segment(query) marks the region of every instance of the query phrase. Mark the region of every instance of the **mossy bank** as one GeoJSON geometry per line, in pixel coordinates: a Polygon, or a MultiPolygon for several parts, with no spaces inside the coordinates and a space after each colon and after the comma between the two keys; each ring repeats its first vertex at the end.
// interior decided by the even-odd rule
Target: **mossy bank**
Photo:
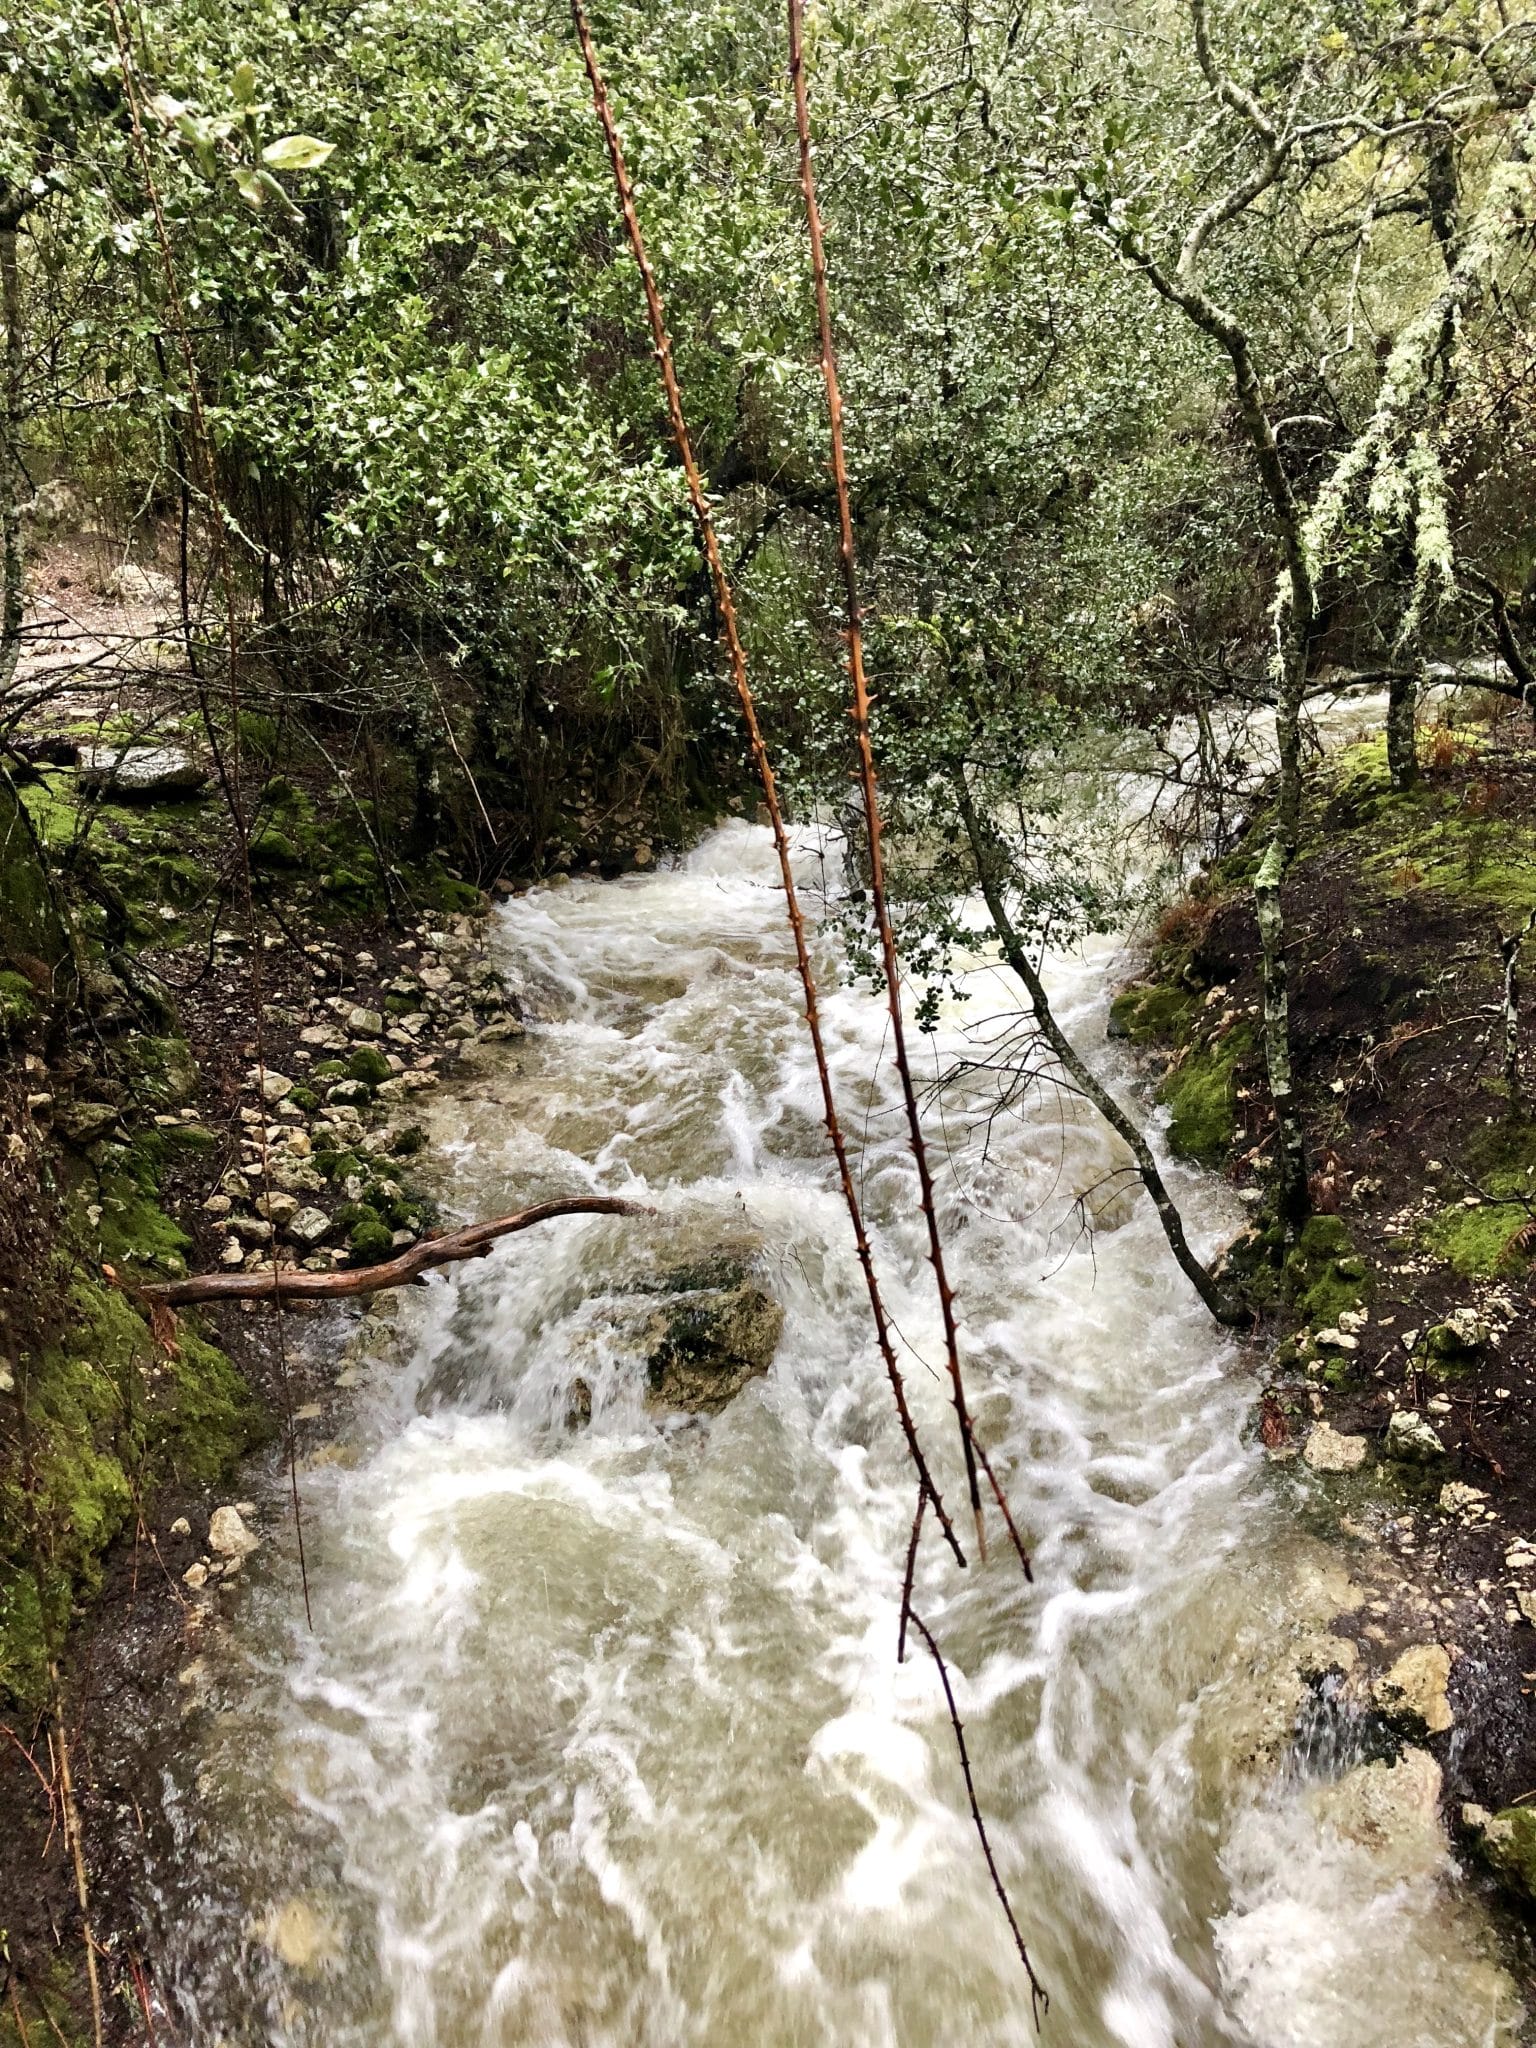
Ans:
{"type": "MultiPolygon", "coordinates": [[[[1524,1905],[1536,1899],[1515,1832],[1498,1820],[1536,1783],[1536,1456],[1536,1310],[1530,1283],[1536,1234],[1536,1121],[1506,1076],[1501,941],[1536,910],[1536,756],[1524,734],[1446,725],[1422,732],[1419,785],[1392,791],[1382,741],[1363,740],[1328,758],[1313,774],[1299,857],[1284,885],[1295,1068],[1305,1128],[1314,1212],[1300,1232],[1285,1232],[1269,1213],[1273,1126],[1262,1062],[1258,935],[1250,888],[1266,821],[1168,913],[1142,975],[1116,999],[1111,1027],[1149,1063],[1174,1153],[1225,1173],[1251,1214],[1223,1261],[1226,1278],[1262,1316],[1269,1379],[1253,1425],[1305,1515],[1323,1517],[1362,1562],[1388,1557],[1414,1597],[1361,1630],[1345,1664],[1362,1713],[1380,1710],[1371,1688],[1403,1645],[1445,1653],[1447,1720],[1427,1736],[1446,1774],[1450,1824],[1524,1905]]],[[[1522,1075],[1536,1074],[1536,1033],[1520,1021],[1522,1075]]]]}

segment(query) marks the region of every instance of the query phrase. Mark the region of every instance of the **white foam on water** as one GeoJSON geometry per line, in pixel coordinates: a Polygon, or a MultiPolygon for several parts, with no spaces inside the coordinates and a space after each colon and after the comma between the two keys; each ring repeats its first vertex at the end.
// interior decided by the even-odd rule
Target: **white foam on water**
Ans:
{"type": "MultiPolygon", "coordinates": [[[[338,1970],[268,2002],[267,2037],[339,2048],[548,2043],[550,2048],[989,2048],[1030,2038],[1030,1997],[976,1843],[935,1671],[920,1646],[898,1667],[894,1636],[914,1491],[829,1162],[768,834],[734,823],[666,872],[532,893],[501,910],[495,938],[545,1010],[456,1133],[453,1203],[486,1214],[545,1190],[599,1187],[653,1204],[659,1222],[566,1218],[436,1282],[406,1308],[415,1363],[363,1405],[357,1462],[306,1478],[314,1634],[295,1624],[291,1572],[272,1569],[240,1626],[263,1673],[203,1771],[275,1780],[310,1863],[296,1868],[267,1843],[262,1883],[325,1892],[351,1932],[338,1970]],[[787,1316],[775,1367],[708,1425],[669,1425],[644,1406],[641,1367],[604,1317],[646,1228],[726,1241],[755,1232],[787,1316]],[[571,1435],[562,1418],[578,1375],[591,1393],[592,1426],[571,1435]]],[[[1035,1558],[1030,1587],[1004,1547],[958,1574],[930,1529],[918,1573],[919,1607],[944,1644],[1000,1866],[1054,2002],[1045,2037],[1078,2047],[1473,2048],[1509,2015],[1443,1883],[1406,1888],[1327,1835],[1296,1788],[1229,1796],[1203,1779],[1197,1739],[1256,1598],[1283,1599],[1285,1527],[1243,1434],[1253,1389],[1171,1262],[1146,1199],[1122,1200],[1089,1248],[1071,1225],[1072,1200],[1118,1161],[1114,1140],[1052,1095],[988,1120],[984,1074],[945,1095],[939,1190],[975,1410],[1035,1558]]],[[[936,1307],[879,996],[837,981],[835,943],[823,933],[826,1034],[918,1420],[951,1507],[964,1504],[936,1307]]],[[[1049,968],[1063,1023],[1123,1086],[1102,1030],[1115,948],[1100,940],[1049,968]]],[[[1021,1002],[1005,975],[982,959],[921,1059],[937,1071],[966,1049],[965,1021],[1021,1002]]],[[[1173,1170],[1196,1244],[1210,1251],[1239,1223],[1219,1185],[1173,1170]]],[[[219,1856],[255,1858],[257,1824],[282,1843],[270,1789],[238,1799],[219,1856]]],[[[809,834],[797,854],[808,887],[825,871],[809,834]]]]}

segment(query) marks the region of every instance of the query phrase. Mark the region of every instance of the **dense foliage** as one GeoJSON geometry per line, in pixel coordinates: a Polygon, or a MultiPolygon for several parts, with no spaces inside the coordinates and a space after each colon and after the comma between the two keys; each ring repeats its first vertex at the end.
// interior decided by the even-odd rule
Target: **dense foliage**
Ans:
{"type": "MultiPolygon", "coordinates": [[[[939,936],[972,857],[952,797],[965,773],[1006,828],[1026,925],[1063,931],[1117,910],[1115,866],[1052,857],[1063,779],[1038,772],[1102,736],[1142,735],[1174,782],[1169,828],[1208,830],[1231,770],[1219,715],[1273,695],[1286,631],[1298,698],[1329,677],[1498,644],[1520,662],[1532,564],[1523,446],[1527,379],[1529,21],[1457,0],[1409,12],[1399,4],[1035,10],[942,1],[815,10],[810,52],[883,766],[905,837],[911,935],[939,936]]],[[[741,758],[713,650],[713,621],[587,87],[564,10],[167,0],[137,14],[28,0],[7,24],[0,181],[16,295],[6,448],[20,512],[54,474],[84,483],[125,550],[148,555],[177,520],[187,539],[187,632],[212,656],[223,634],[178,335],[190,335],[233,532],[249,692],[324,733],[381,735],[415,761],[417,838],[470,837],[476,866],[561,856],[560,795],[573,773],[655,795],[732,780],[741,758]],[[491,808],[475,805],[445,746],[470,761],[491,808]]],[[[602,7],[595,19],[672,322],[691,419],[730,544],[760,688],[795,798],[841,804],[846,770],[830,488],[776,6],[717,0],[698,7],[602,7]]]]}

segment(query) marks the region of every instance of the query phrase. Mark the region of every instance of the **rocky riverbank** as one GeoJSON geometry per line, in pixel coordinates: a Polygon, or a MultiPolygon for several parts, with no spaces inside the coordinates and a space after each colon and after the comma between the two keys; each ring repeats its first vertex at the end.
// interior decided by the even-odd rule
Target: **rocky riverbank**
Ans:
{"type": "MultiPolygon", "coordinates": [[[[235,1500],[233,1474],[253,1451],[279,1464],[322,1443],[347,1392],[311,1317],[240,1305],[182,1316],[156,1338],[135,1296],[140,1284],[189,1272],[366,1266],[435,1227],[420,1103],[465,1054],[521,1033],[520,998],[484,956],[483,927],[495,898],[451,871],[447,852],[381,858],[389,761],[374,761],[366,799],[302,739],[242,715],[253,917],[247,916],[239,844],[174,643],[165,576],[142,569],[94,579],[80,571],[54,578],[75,624],[26,657],[15,687],[31,704],[0,777],[0,1019],[5,1146],[0,1178],[0,1837],[19,1846],[0,1882],[5,1951],[0,2043],[46,2024],[71,2039],[91,2027],[67,1815],[58,1803],[56,1721],[66,1715],[98,1940],[127,1941],[120,1801],[96,1768],[98,1731],[135,1724],[136,1707],[195,1660],[195,1636],[261,1536],[260,1503],[235,1500]]],[[[579,780],[567,794],[568,836],[549,850],[552,867],[646,865],[663,822],[630,806],[596,821],[579,780]]]]}
{"type": "MultiPolygon", "coordinates": [[[[1339,1536],[1355,1586],[1314,1676],[1333,1706],[1390,1756],[1411,1739],[1432,1762],[1438,1803],[1464,1856],[1493,1870],[1521,1915],[1536,1901],[1536,1857],[1526,1804],[1536,1780],[1536,1311],[1531,1281],[1536,1183],[1536,1126],[1506,1062],[1500,937],[1520,930],[1536,903],[1536,846],[1530,823],[1536,763],[1524,735],[1481,724],[1427,731],[1421,784],[1403,795],[1389,790],[1383,744],[1363,739],[1317,772],[1300,858],[1286,886],[1295,1054],[1313,1176],[1314,1216],[1292,1245],[1266,1214],[1263,1189],[1272,1133],[1259,1049],[1258,939],[1249,890],[1259,833],[1166,915],[1153,960],[1116,1002],[1112,1029],[1142,1049],[1167,1112],[1173,1150],[1225,1173],[1253,1215],[1226,1258],[1227,1275],[1261,1311],[1277,1345],[1255,1426],[1300,1512],[1339,1536]]],[[[1530,1074],[1534,1035],[1523,1017],[1517,1029],[1522,1076],[1530,1074]]]]}

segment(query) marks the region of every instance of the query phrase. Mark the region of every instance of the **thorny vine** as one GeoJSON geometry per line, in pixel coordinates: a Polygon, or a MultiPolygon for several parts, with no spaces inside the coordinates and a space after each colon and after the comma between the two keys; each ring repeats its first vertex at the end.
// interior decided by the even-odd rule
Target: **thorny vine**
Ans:
{"type": "MultiPolygon", "coordinates": [[[[732,590],[686,421],[660,290],[651,264],[620,139],[582,0],[570,0],[572,17],[606,147],[630,247],[638,268],[670,424],[711,579],[727,657],[769,817],[822,1097],[823,1113],[866,1284],[878,1342],[918,1481],[917,1501],[904,1571],[897,1654],[904,1659],[909,1624],[921,1634],[938,1668],[978,1838],[1030,1984],[1036,2025],[1050,2004],[1007,1896],[976,1794],[970,1760],[950,1677],[936,1640],[913,1606],[916,1564],[925,1513],[931,1503],[956,1562],[966,1561],[925,1457],[909,1407],[838,1111],[821,1030],[818,997],[782,807],[746,667],[732,590]]],[[[985,1559],[985,1535],[978,1469],[984,1474],[1027,1578],[1031,1575],[1028,1554],[986,1452],[975,1436],[961,1377],[953,1293],[947,1280],[931,1175],[906,1046],[895,941],[885,894],[877,781],[869,730],[869,697],[863,665],[858,587],[824,252],[812,169],[802,47],[800,0],[789,0],[789,41],[802,181],[812,247],[823,370],[832,427],[833,463],[846,594],[852,710],[872,874],[872,891],[890,1014],[892,1037],[942,1313],[953,1399],[961,1440],[979,1553],[985,1559]]]]}

